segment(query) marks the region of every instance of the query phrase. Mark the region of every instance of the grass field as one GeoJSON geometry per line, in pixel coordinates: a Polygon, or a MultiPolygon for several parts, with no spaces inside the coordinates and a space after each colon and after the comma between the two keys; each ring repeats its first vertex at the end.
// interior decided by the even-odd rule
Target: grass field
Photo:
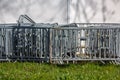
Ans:
{"type": "Polygon", "coordinates": [[[78,64],[59,65],[47,64],[40,63],[28,62],[24,62],[22,63],[18,62],[14,63],[8,62],[4,62],[2,63],[1,61],[0,66],[0,80],[120,80],[120,66],[118,65],[110,65],[112,64],[103,65],[95,63],[78,64]]]}

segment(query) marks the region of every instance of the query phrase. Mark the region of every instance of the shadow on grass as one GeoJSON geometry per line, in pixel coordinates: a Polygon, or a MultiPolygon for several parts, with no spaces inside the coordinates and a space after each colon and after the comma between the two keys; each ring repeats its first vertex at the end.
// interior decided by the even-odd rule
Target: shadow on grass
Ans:
{"type": "Polygon", "coordinates": [[[62,68],[66,68],[70,66],[70,64],[56,64],[57,67],[62,68]]]}
{"type": "Polygon", "coordinates": [[[107,66],[114,65],[118,67],[119,67],[119,65],[111,64],[108,62],[103,63],[99,61],[90,61],[92,62],[88,61],[81,61],[81,62],[74,64],[71,63],[67,64],[53,64],[57,66],[57,67],[64,68],[74,65],[72,66],[76,65],[83,66],[87,64],[100,66],[101,67],[107,66]]]}

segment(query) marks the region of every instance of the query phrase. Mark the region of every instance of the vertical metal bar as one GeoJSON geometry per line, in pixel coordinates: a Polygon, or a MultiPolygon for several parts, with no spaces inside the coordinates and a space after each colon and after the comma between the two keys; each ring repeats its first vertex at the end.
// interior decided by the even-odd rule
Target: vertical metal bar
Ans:
{"type": "Polygon", "coordinates": [[[65,30],[62,30],[62,38],[63,42],[62,43],[63,47],[62,52],[62,59],[65,57],[63,57],[65,53],[65,30]]]}
{"type": "Polygon", "coordinates": [[[56,46],[59,46],[57,47],[57,51],[58,55],[57,53],[56,58],[60,57],[60,42],[59,35],[60,37],[59,32],[59,30],[56,30],[57,39],[56,46]]]}
{"type": "Polygon", "coordinates": [[[105,48],[106,50],[105,43],[105,38],[106,40],[105,33],[105,28],[103,31],[103,58],[105,58],[105,48]]]}
{"type": "MultiPolygon", "coordinates": [[[[39,39],[38,35],[39,29],[35,29],[35,35],[34,33],[35,37],[34,36],[35,40],[34,43],[35,55],[32,57],[37,58],[39,57],[37,56],[39,49],[38,51],[39,45],[38,43],[39,41],[38,37],[39,39]]],[[[33,38],[33,40],[34,40],[34,39],[33,38]]]]}
{"type": "Polygon", "coordinates": [[[120,29],[118,29],[118,56],[120,59],[120,29]]]}
{"type": "Polygon", "coordinates": [[[24,31],[27,29],[24,29],[23,32],[23,51],[22,55],[23,53],[22,58],[25,54],[25,36],[26,32],[24,31]]]}
{"type": "Polygon", "coordinates": [[[41,30],[40,28],[38,33],[39,39],[39,46],[38,51],[39,49],[38,53],[38,56],[36,57],[41,58],[41,30]]]}
{"type": "Polygon", "coordinates": [[[34,48],[33,50],[34,46],[34,39],[33,41],[34,35],[34,29],[31,28],[31,45],[30,58],[31,58],[34,53],[34,48]]]}
{"type": "Polygon", "coordinates": [[[15,38],[17,38],[16,41],[16,52],[15,56],[16,58],[19,52],[18,44],[19,40],[19,30],[17,26],[16,35],[15,33],[15,38]]]}
{"type": "Polygon", "coordinates": [[[94,54],[94,58],[97,58],[96,55],[97,48],[96,50],[97,42],[97,31],[98,30],[94,29],[94,46],[93,44],[94,48],[93,46],[94,54]]]}
{"type": "Polygon", "coordinates": [[[29,48],[30,44],[30,29],[27,29],[27,33],[26,40],[27,44],[26,45],[27,47],[26,54],[25,58],[26,57],[29,55],[29,51],[30,47],[29,48]]]}
{"type": "Polygon", "coordinates": [[[71,50],[72,52],[71,47],[71,42],[72,44],[71,39],[71,33],[72,33],[70,29],[69,31],[69,48],[70,58],[72,58],[72,54],[71,50]]]}
{"type": "Polygon", "coordinates": [[[74,49],[75,47],[75,59],[77,56],[78,49],[77,46],[77,40],[78,42],[77,36],[77,32],[78,34],[77,30],[74,30],[74,36],[75,44],[74,42],[75,46],[74,49]]]}
{"type": "Polygon", "coordinates": [[[110,56],[111,54],[111,59],[114,54],[113,51],[113,45],[114,47],[113,42],[113,33],[112,35],[113,31],[111,28],[110,33],[110,39],[111,37],[110,41],[110,45],[111,49],[110,47],[111,51],[110,54],[111,52],[110,56]]]}
{"type": "Polygon", "coordinates": [[[81,36],[81,29],[80,29],[78,34],[79,40],[79,44],[78,42],[79,46],[78,48],[79,50],[79,55],[80,57],[82,53],[81,50],[81,38],[80,40],[81,36]]]}
{"type": "MultiPolygon", "coordinates": [[[[115,42],[114,50],[115,55],[114,53],[114,59],[116,56],[116,42],[115,40],[114,44],[115,42]]],[[[116,28],[114,32],[115,35],[114,36],[116,41],[116,38],[116,28]]]]}
{"type": "Polygon", "coordinates": [[[91,60],[92,56],[91,45],[91,29],[88,30],[89,42],[89,51],[88,49],[89,53],[89,57],[91,60]]]}
{"type": "Polygon", "coordinates": [[[85,57],[87,60],[87,36],[88,38],[87,33],[87,29],[85,29],[85,57]]]}
{"type": "Polygon", "coordinates": [[[7,58],[8,54],[8,39],[9,41],[8,36],[8,30],[6,31],[6,35],[5,42],[6,40],[5,47],[6,52],[5,50],[6,54],[6,59],[9,59],[7,58]]]}
{"type": "Polygon", "coordinates": [[[0,60],[2,57],[2,47],[5,47],[3,46],[2,45],[2,29],[0,29],[0,60]]]}
{"type": "Polygon", "coordinates": [[[68,37],[67,30],[63,30],[65,31],[65,49],[64,56],[66,59],[67,51],[68,50],[67,47],[68,49],[67,44],[68,37]]]}
{"type": "Polygon", "coordinates": [[[52,35],[53,40],[53,44],[54,42],[52,49],[53,47],[52,51],[53,49],[52,56],[53,57],[55,58],[57,52],[55,51],[57,51],[56,48],[57,48],[56,45],[56,40],[57,34],[56,36],[56,31],[57,30],[53,29],[50,31],[54,33],[52,33],[53,37],[52,35]]]}
{"type": "Polygon", "coordinates": [[[117,28],[116,35],[116,39],[117,37],[116,42],[116,58],[118,56],[119,50],[119,36],[118,32],[119,32],[117,28]]]}
{"type": "Polygon", "coordinates": [[[55,57],[55,48],[56,50],[55,43],[55,37],[56,37],[55,33],[55,29],[50,29],[50,34],[51,32],[53,36],[52,37],[52,45],[53,43],[52,48],[52,58],[55,57]]]}
{"type": "Polygon", "coordinates": [[[53,46],[52,47],[52,58],[55,58],[55,54],[57,53],[56,50],[56,30],[55,29],[51,29],[50,34],[51,32],[53,36],[52,37],[53,41],[52,42],[53,46]]]}
{"type": "Polygon", "coordinates": [[[57,46],[59,46],[58,49],[58,53],[59,53],[57,57],[57,59],[59,59],[60,61],[61,57],[61,52],[62,54],[61,49],[61,45],[62,47],[61,42],[61,29],[60,29],[58,30],[57,31],[58,38],[58,42],[57,46]]]}
{"type": "Polygon", "coordinates": [[[45,60],[47,61],[48,49],[49,44],[48,43],[48,38],[49,40],[48,35],[48,31],[49,30],[45,29],[45,38],[44,36],[45,44],[44,43],[45,50],[44,48],[45,52],[45,60]]]}
{"type": "Polygon", "coordinates": [[[31,29],[29,29],[29,33],[28,44],[29,44],[28,47],[28,52],[27,57],[31,56],[30,55],[31,45],[32,47],[31,36],[32,36],[31,33],[31,29]]]}
{"type": "Polygon", "coordinates": [[[110,34],[111,32],[110,33],[111,29],[109,29],[108,36],[109,40],[108,47],[109,50],[108,51],[109,57],[107,58],[112,58],[110,57],[111,51],[111,46],[110,48],[111,44],[110,46],[111,41],[110,43],[111,39],[110,35],[111,36],[110,34]]]}
{"type": "Polygon", "coordinates": [[[55,30],[55,36],[56,34],[55,42],[56,46],[55,44],[56,49],[55,53],[56,51],[55,56],[56,59],[58,55],[59,57],[59,47],[58,42],[59,44],[58,39],[59,41],[58,35],[59,37],[58,32],[58,30],[55,30]]]}
{"type": "Polygon", "coordinates": [[[62,30],[60,30],[60,56],[62,59],[63,49],[62,51],[63,45],[62,46],[63,41],[63,37],[62,39],[63,34],[62,36],[62,30]]]}
{"type": "MultiPolygon", "coordinates": [[[[101,45],[101,30],[99,28],[99,42],[98,40],[99,44],[99,52],[101,48],[100,49],[101,45]]],[[[98,57],[100,57],[100,51],[98,54],[98,57]]]]}
{"type": "Polygon", "coordinates": [[[113,29],[111,29],[111,43],[112,41],[111,45],[112,51],[111,49],[112,54],[111,55],[113,59],[114,56],[114,43],[113,39],[114,41],[113,36],[113,29]]]}
{"type": "Polygon", "coordinates": [[[25,49],[24,50],[25,54],[24,52],[24,56],[23,59],[26,55],[26,51],[27,51],[26,47],[26,43],[27,31],[26,32],[27,28],[26,30],[25,28],[24,33],[25,31],[24,36],[24,47],[25,49]]]}
{"type": "Polygon", "coordinates": [[[46,58],[45,57],[44,46],[45,41],[44,40],[44,29],[42,29],[42,53],[43,51],[42,57],[46,58]]]}
{"type": "Polygon", "coordinates": [[[40,58],[42,58],[42,30],[40,28],[40,58]]]}
{"type": "MultiPolygon", "coordinates": [[[[115,29],[113,29],[113,36],[115,41],[115,35],[116,37],[115,30],[115,29]]],[[[114,40],[114,47],[113,52],[114,50],[114,57],[112,58],[115,58],[115,45],[116,45],[114,40]]]]}
{"type": "Polygon", "coordinates": [[[45,45],[45,51],[46,55],[45,53],[46,57],[45,56],[46,60],[47,62],[47,58],[49,53],[49,41],[48,43],[49,39],[49,30],[47,29],[45,29],[45,42],[46,40],[45,45]]]}
{"type": "MultiPolygon", "coordinates": [[[[69,51],[70,53],[69,44],[70,44],[69,41],[69,30],[66,30],[67,35],[67,39],[66,44],[67,42],[67,48],[66,57],[67,59],[71,57],[70,56],[69,51]]],[[[69,63],[68,59],[67,62],[68,63],[69,63]]]]}
{"type": "Polygon", "coordinates": [[[74,34],[74,30],[74,29],[70,31],[72,31],[71,36],[71,42],[72,40],[71,44],[72,54],[72,58],[76,57],[75,56],[75,41],[74,34]]]}
{"type": "Polygon", "coordinates": [[[60,29],[58,35],[59,33],[59,58],[61,58],[61,52],[62,54],[61,49],[62,46],[61,41],[61,31],[60,29]]]}
{"type": "Polygon", "coordinates": [[[94,30],[91,29],[91,50],[92,54],[91,55],[91,60],[93,58],[94,54],[94,44],[95,46],[94,39],[94,30]]]}
{"type": "Polygon", "coordinates": [[[49,56],[50,54],[49,58],[50,56],[49,60],[50,58],[50,63],[52,63],[52,33],[50,28],[50,37],[49,41],[50,39],[49,48],[50,51],[49,56]]]}

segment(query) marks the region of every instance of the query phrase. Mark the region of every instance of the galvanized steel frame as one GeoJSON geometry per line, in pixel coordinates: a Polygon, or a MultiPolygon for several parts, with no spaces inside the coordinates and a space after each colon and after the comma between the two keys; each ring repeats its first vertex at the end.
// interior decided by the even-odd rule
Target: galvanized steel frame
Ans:
{"type": "Polygon", "coordinates": [[[120,60],[120,24],[104,23],[75,23],[75,25],[71,24],[64,25],[52,24],[35,23],[34,25],[30,23],[24,23],[20,24],[1,24],[0,27],[0,43],[1,47],[0,52],[0,59],[1,61],[5,60],[29,60],[34,61],[32,60],[51,62],[55,62],[74,61],[87,61],[91,60],[96,61],[115,61],[120,60]]]}

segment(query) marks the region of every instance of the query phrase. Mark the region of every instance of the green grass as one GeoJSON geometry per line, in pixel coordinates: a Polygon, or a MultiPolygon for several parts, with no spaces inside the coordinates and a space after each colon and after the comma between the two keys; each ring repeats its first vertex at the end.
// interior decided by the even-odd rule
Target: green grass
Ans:
{"type": "Polygon", "coordinates": [[[91,63],[81,64],[76,64],[60,65],[44,64],[39,63],[25,62],[20,62],[22,63],[18,62],[14,63],[6,62],[2,62],[4,63],[0,63],[0,80],[120,80],[120,66],[116,65],[109,65],[111,64],[103,65],[91,63]]]}

